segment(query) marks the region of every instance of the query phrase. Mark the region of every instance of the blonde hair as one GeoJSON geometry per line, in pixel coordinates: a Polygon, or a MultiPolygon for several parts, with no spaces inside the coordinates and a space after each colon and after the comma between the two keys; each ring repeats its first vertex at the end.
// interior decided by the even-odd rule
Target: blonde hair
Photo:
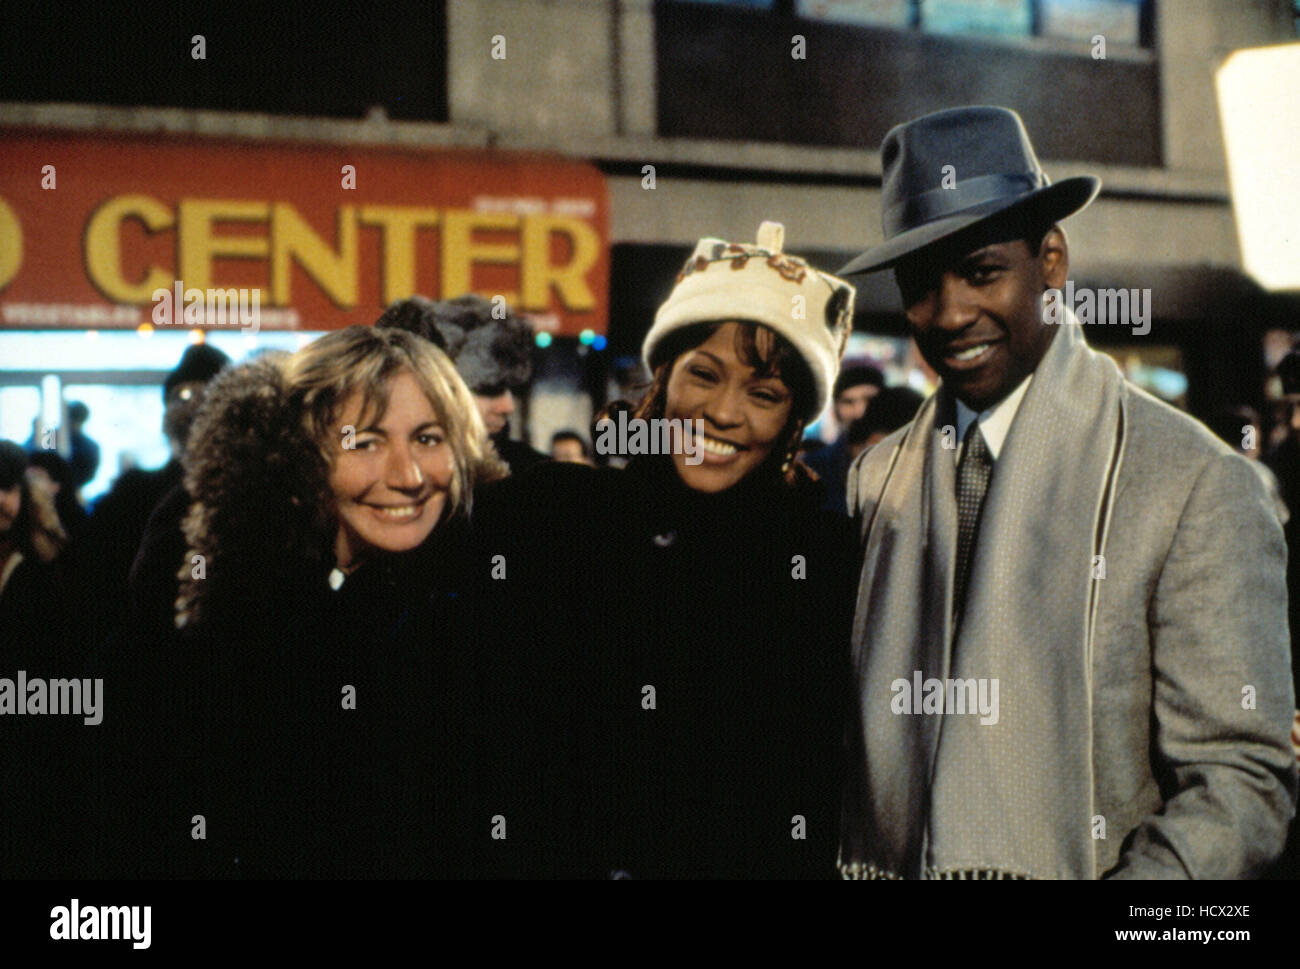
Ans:
{"type": "Polygon", "coordinates": [[[504,477],[507,472],[492,446],[473,396],[446,354],[430,342],[404,330],[363,326],[353,326],[326,334],[296,352],[281,363],[289,394],[301,402],[304,430],[315,443],[328,465],[332,465],[337,445],[337,422],[346,403],[356,394],[361,394],[362,425],[381,418],[387,409],[392,380],[403,372],[410,372],[433,407],[453,452],[455,469],[449,491],[447,517],[470,512],[475,484],[504,477]]]}

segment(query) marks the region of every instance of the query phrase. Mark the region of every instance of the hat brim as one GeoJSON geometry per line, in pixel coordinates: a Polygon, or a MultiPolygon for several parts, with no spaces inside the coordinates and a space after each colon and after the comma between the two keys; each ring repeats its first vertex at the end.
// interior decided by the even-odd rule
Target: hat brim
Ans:
{"type": "Polygon", "coordinates": [[[909,255],[995,216],[1006,214],[1019,209],[1037,209],[1042,217],[1055,221],[1080,211],[1096,197],[1101,185],[1100,179],[1093,176],[1075,176],[1023,195],[996,199],[971,207],[953,215],[918,226],[862,253],[838,270],[836,275],[843,276],[887,269],[909,255]]]}

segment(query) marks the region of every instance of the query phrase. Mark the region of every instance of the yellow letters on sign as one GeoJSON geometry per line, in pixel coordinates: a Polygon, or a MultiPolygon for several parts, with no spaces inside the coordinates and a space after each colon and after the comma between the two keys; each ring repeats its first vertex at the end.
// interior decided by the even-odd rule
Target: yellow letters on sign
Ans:
{"type": "MultiPolygon", "coordinates": [[[[174,208],[148,195],[123,195],[109,198],[89,217],[84,234],[85,262],[91,283],[110,300],[124,304],[147,304],[157,289],[170,289],[175,280],[183,280],[185,287],[206,290],[214,287],[214,262],[232,260],[261,262],[266,269],[268,306],[291,306],[295,265],[340,310],[358,306],[363,248],[378,245],[384,304],[426,289],[436,278],[441,299],[475,292],[476,266],[517,266],[520,292],[482,291],[484,298],[503,297],[508,304],[524,311],[543,312],[552,309],[553,296],[566,311],[581,312],[594,310],[598,300],[586,277],[602,254],[597,229],[578,217],[543,213],[510,213],[395,205],[337,206],[333,239],[321,232],[289,202],[184,198],[174,208]],[[122,244],[122,227],[133,220],[152,233],[175,232],[175,260],[171,266],[154,264],[128,278],[122,244]],[[221,226],[233,223],[253,225],[258,229],[235,234],[221,226]],[[421,272],[420,255],[436,254],[437,264],[421,272]],[[435,242],[424,237],[436,230],[440,236],[435,242]],[[552,251],[564,253],[553,261],[552,251]]],[[[15,276],[22,258],[22,232],[14,212],[0,199],[0,287],[15,276]]]]}

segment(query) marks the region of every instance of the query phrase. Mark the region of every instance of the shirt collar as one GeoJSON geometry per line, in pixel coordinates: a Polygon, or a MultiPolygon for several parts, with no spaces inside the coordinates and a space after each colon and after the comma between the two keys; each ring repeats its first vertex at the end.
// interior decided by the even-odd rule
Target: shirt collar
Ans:
{"type": "MultiPolygon", "coordinates": [[[[977,413],[960,401],[956,400],[958,441],[962,441],[971,422],[978,419],[981,431],[993,460],[997,460],[1006,437],[1033,375],[1032,372],[1009,394],[1002,401],[983,411],[977,413]]],[[[953,452],[959,458],[961,453],[959,448],[953,452]]]]}

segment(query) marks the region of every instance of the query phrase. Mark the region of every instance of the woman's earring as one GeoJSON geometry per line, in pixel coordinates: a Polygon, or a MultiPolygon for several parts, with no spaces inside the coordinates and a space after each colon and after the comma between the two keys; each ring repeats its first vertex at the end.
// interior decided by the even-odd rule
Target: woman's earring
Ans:
{"type": "Polygon", "coordinates": [[[794,462],[797,457],[802,440],[803,431],[804,427],[802,422],[798,427],[784,461],[781,470],[782,475],[788,474],[794,462]]]}

